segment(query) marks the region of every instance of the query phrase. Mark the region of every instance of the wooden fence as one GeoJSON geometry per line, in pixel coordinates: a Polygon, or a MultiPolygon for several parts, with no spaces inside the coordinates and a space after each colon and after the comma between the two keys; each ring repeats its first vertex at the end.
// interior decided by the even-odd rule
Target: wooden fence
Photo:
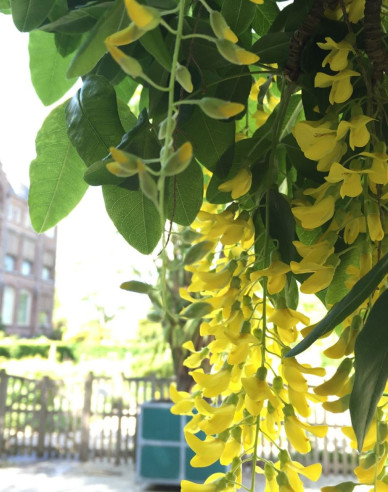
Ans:
{"type": "Polygon", "coordinates": [[[0,454],[5,455],[27,454],[50,458],[75,458],[85,461],[92,459],[105,459],[118,463],[134,458],[136,441],[136,428],[138,408],[144,401],[168,399],[168,389],[171,379],[141,378],[127,378],[121,375],[114,379],[103,377],[97,377],[90,373],[86,379],[69,383],[44,377],[38,380],[9,375],[3,369],[0,373],[0,454]]]}
{"type": "MultiPolygon", "coordinates": [[[[8,375],[4,370],[0,372],[0,455],[26,454],[49,458],[70,458],[83,460],[107,460],[118,464],[134,458],[136,449],[136,435],[138,408],[144,401],[168,399],[168,389],[171,379],[142,378],[128,378],[121,375],[116,378],[98,377],[90,373],[86,379],[71,382],[55,381],[46,377],[40,380],[8,375]]],[[[318,407],[308,420],[313,424],[326,423],[329,427],[328,435],[324,439],[311,438],[312,450],[306,455],[292,454],[284,432],[280,437],[280,447],[288,448],[293,457],[305,465],[318,462],[322,463],[324,474],[347,474],[352,472],[357,461],[356,452],[349,447],[349,443],[340,430],[343,425],[350,425],[348,414],[331,414],[318,407]]],[[[259,455],[271,459],[277,459],[277,449],[263,440],[259,445],[259,455]]]]}

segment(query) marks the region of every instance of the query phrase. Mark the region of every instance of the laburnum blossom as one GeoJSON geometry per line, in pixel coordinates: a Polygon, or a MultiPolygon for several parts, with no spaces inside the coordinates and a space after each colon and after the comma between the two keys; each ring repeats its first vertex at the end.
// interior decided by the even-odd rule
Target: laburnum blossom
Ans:
{"type": "Polygon", "coordinates": [[[309,480],[316,481],[320,478],[322,471],[322,465],[318,463],[307,466],[302,466],[304,465],[292,460],[287,450],[281,450],[279,454],[279,462],[275,463],[275,467],[279,469],[284,472],[287,476],[289,482],[294,492],[304,492],[304,486],[302,481],[298,475],[302,475],[309,479],[309,480]]]}
{"type": "Polygon", "coordinates": [[[346,3],[346,9],[348,13],[348,17],[350,22],[352,23],[356,23],[360,21],[364,16],[365,4],[365,0],[347,0],[346,3]]]}
{"type": "Polygon", "coordinates": [[[368,176],[369,181],[375,184],[380,184],[384,185],[388,183],[388,155],[384,152],[362,152],[360,155],[371,158],[372,162],[368,176]]]}
{"type": "Polygon", "coordinates": [[[292,405],[286,404],[283,409],[284,417],[284,426],[287,437],[293,447],[298,451],[303,454],[307,453],[312,449],[308,438],[305,432],[306,430],[318,437],[323,437],[327,434],[328,426],[326,425],[311,425],[301,421],[296,417],[292,405]]]}
{"type": "Polygon", "coordinates": [[[359,114],[354,116],[348,121],[343,120],[339,123],[337,131],[337,139],[342,140],[349,130],[349,144],[352,150],[356,147],[362,147],[366,146],[370,139],[370,134],[366,126],[370,121],[373,121],[373,118],[366,116],[362,114],[359,114]]]}
{"type": "Polygon", "coordinates": [[[191,393],[183,391],[178,391],[176,387],[175,383],[171,383],[169,390],[170,397],[174,404],[171,408],[171,413],[178,415],[192,415],[192,411],[194,407],[194,397],[191,393]]]}
{"type": "Polygon", "coordinates": [[[252,183],[252,174],[249,168],[243,166],[234,177],[218,186],[218,190],[225,192],[231,192],[232,199],[236,199],[246,194],[250,190],[252,183]]]}
{"type": "Polygon", "coordinates": [[[320,88],[326,88],[331,86],[331,90],[329,96],[329,100],[331,104],[342,103],[348,100],[351,96],[353,92],[353,87],[351,83],[351,77],[358,76],[360,75],[359,72],[349,69],[345,69],[334,75],[329,75],[325,73],[321,72],[317,72],[314,82],[314,86],[320,88]]]}
{"type": "Polygon", "coordinates": [[[275,259],[276,260],[272,261],[269,267],[264,269],[254,271],[250,275],[250,280],[254,282],[258,281],[261,277],[267,277],[267,287],[268,291],[271,295],[276,294],[282,291],[286,283],[287,278],[286,275],[290,270],[290,266],[283,262],[275,259]]]}
{"type": "Polygon", "coordinates": [[[220,490],[224,492],[234,492],[236,487],[228,485],[225,479],[225,474],[221,473],[216,473],[209,476],[203,484],[200,484],[186,480],[181,481],[181,492],[216,492],[220,490]]]}
{"type": "Polygon", "coordinates": [[[200,369],[190,372],[194,380],[203,391],[203,395],[206,397],[214,397],[219,395],[223,393],[228,387],[231,376],[231,372],[227,369],[223,369],[216,373],[206,374],[200,369]]]}
{"type": "Polygon", "coordinates": [[[325,37],[325,43],[319,42],[317,44],[321,49],[325,50],[329,50],[330,52],[325,58],[321,64],[324,68],[328,63],[332,71],[340,71],[345,69],[348,65],[348,54],[355,51],[352,44],[345,40],[343,40],[337,43],[330,37],[325,37]]]}
{"type": "Polygon", "coordinates": [[[290,344],[296,341],[298,334],[296,330],[297,323],[302,323],[307,326],[310,322],[310,319],[303,314],[295,310],[288,308],[281,308],[279,309],[275,309],[272,314],[268,317],[268,321],[269,321],[276,325],[279,336],[285,344],[290,344]]]}
{"type": "Polygon", "coordinates": [[[236,408],[236,406],[232,404],[226,404],[219,407],[214,407],[199,396],[195,398],[195,405],[198,412],[205,417],[198,425],[200,429],[208,435],[221,433],[230,426],[233,420],[236,408]]]}
{"type": "Polygon", "coordinates": [[[157,10],[151,7],[145,6],[139,3],[135,0],[125,0],[125,4],[127,12],[129,16],[133,22],[138,28],[146,31],[154,29],[158,25],[160,21],[160,17],[157,10]]]}
{"type": "Polygon", "coordinates": [[[370,172],[369,170],[361,171],[363,170],[358,170],[348,169],[339,163],[335,161],[330,168],[329,175],[324,178],[330,183],[337,183],[342,182],[340,189],[340,194],[343,199],[345,196],[354,197],[359,196],[363,190],[361,180],[361,175],[370,172]]]}
{"type": "Polygon", "coordinates": [[[185,439],[189,447],[194,451],[195,455],[191,460],[190,463],[193,467],[206,467],[218,461],[223,451],[225,446],[225,442],[221,439],[210,436],[207,436],[204,441],[199,438],[191,432],[185,432],[185,439]]]}
{"type": "Polygon", "coordinates": [[[320,385],[314,388],[314,392],[319,395],[332,395],[343,396],[345,387],[349,380],[349,374],[353,366],[351,358],[345,358],[341,363],[334,374],[331,378],[320,385]]]}
{"type": "Polygon", "coordinates": [[[196,292],[212,290],[217,289],[221,289],[225,287],[229,284],[232,277],[232,273],[229,269],[225,269],[217,272],[215,271],[195,271],[193,274],[191,283],[188,288],[188,292],[196,292]]]}
{"type": "Polygon", "coordinates": [[[365,484],[373,484],[376,478],[382,471],[386,463],[386,459],[388,455],[388,443],[377,443],[375,447],[378,451],[374,450],[365,455],[360,458],[360,464],[353,470],[358,479],[360,483],[365,484]]]}
{"type": "Polygon", "coordinates": [[[337,255],[333,255],[327,260],[333,259],[333,261],[322,264],[307,261],[295,262],[291,262],[290,265],[292,272],[296,274],[309,273],[313,273],[307,279],[303,281],[300,288],[301,292],[308,294],[314,294],[326,288],[332,281],[338,261],[337,255]]]}
{"type": "Polygon", "coordinates": [[[338,145],[336,129],[332,128],[332,124],[329,122],[315,121],[303,121],[296,124],[293,128],[292,133],[305,156],[309,159],[318,161],[334,151],[338,145]]]}
{"type": "Polygon", "coordinates": [[[333,196],[329,195],[311,205],[302,205],[296,206],[292,208],[292,212],[297,219],[301,222],[301,224],[304,229],[311,230],[321,226],[333,217],[335,208],[335,200],[333,196]]]}

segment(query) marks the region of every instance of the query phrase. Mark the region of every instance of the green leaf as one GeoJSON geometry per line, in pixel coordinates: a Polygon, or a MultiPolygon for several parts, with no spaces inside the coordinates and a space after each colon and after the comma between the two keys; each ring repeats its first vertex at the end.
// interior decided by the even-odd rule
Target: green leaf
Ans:
{"type": "Polygon", "coordinates": [[[172,59],[171,54],[165,43],[165,41],[162,35],[159,27],[158,27],[150,31],[149,31],[140,38],[140,42],[145,49],[154,57],[163,68],[170,72],[172,64],[172,59]]]}
{"type": "Polygon", "coordinates": [[[167,218],[180,225],[186,226],[190,225],[196,217],[201,207],[203,199],[203,174],[201,169],[197,162],[193,159],[189,166],[181,173],[174,177],[168,178],[168,193],[167,218]]]}
{"type": "Polygon", "coordinates": [[[97,75],[93,75],[85,79],[82,87],[71,100],[66,110],[66,116],[68,127],[68,133],[70,139],[87,166],[89,166],[109,154],[109,148],[118,144],[125,132],[121,123],[117,107],[117,103],[115,90],[105,78],[97,75]]]}
{"type": "Polygon", "coordinates": [[[128,281],[121,284],[120,287],[121,289],[137,293],[145,294],[149,294],[149,292],[154,288],[150,285],[136,280],[131,280],[133,281],[128,281]]]}
{"type": "Polygon", "coordinates": [[[131,111],[129,107],[126,103],[119,99],[118,98],[117,105],[120,120],[125,132],[129,132],[135,126],[137,122],[137,118],[136,117],[131,111]]]}
{"type": "Polygon", "coordinates": [[[221,12],[232,30],[237,36],[247,30],[252,23],[255,13],[256,7],[253,3],[248,0],[224,0],[222,6],[221,12]]]}
{"type": "Polygon", "coordinates": [[[125,8],[124,2],[121,0],[116,0],[112,7],[104,13],[97,23],[92,29],[84,42],[73,59],[66,76],[71,77],[81,76],[91,71],[99,60],[106,52],[105,39],[111,34],[124,28],[130,23],[125,8]]]}
{"type": "Polygon", "coordinates": [[[247,100],[249,96],[252,85],[252,77],[250,74],[249,69],[245,66],[236,66],[222,75],[226,77],[235,77],[229,80],[221,81],[217,86],[215,97],[228,101],[238,102],[247,105],[247,100]],[[242,75],[239,77],[235,76],[242,75]]]}
{"type": "Polygon", "coordinates": [[[355,375],[354,384],[350,398],[349,406],[352,424],[357,440],[359,453],[362,449],[366,433],[370,425],[375,413],[377,405],[383,393],[388,377],[388,292],[386,289],[380,296],[373,306],[363,329],[356,340],[355,347],[355,375]]]}
{"type": "Polygon", "coordinates": [[[203,165],[212,171],[220,158],[234,140],[235,129],[235,125],[234,121],[226,122],[212,119],[204,114],[199,108],[196,108],[190,117],[181,127],[182,133],[186,138],[190,140],[193,146],[195,156],[199,161],[203,165]]]}
{"type": "Polygon", "coordinates": [[[341,262],[337,267],[332,281],[327,290],[325,301],[325,305],[331,306],[340,301],[349,291],[345,284],[349,276],[346,272],[349,266],[353,265],[359,267],[360,256],[360,252],[361,248],[357,247],[351,249],[347,252],[341,255],[341,262]]]}
{"type": "Polygon", "coordinates": [[[54,0],[12,0],[12,4],[11,4],[13,21],[18,30],[22,32],[28,32],[40,26],[46,19],[54,3],[54,0]]]}
{"type": "Polygon", "coordinates": [[[326,486],[321,488],[321,492],[352,492],[356,486],[360,484],[348,481],[347,482],[343,482],[333,486],[326,486]]]}
{"type": "Polygon", "coordinates": [[[282,126],[280,137],[280,141],[281,140],[291,133],[292,130],[296,123],[304,117],[302,99],[300,94],[296,94],[291,96],[290,100],[289,100],[286,112],[282,126]]]}
{"type": "Polygon", "coordinates": [[[55,41],[54,35],[38,31],[34,31],[29,34],[29,47],[31,79],[36,92],[43,104],[47,106],[52,104],[62,97],[76,82],[76,78],[70,79],[66,79],[66,73],[71,57],[64,58],[58,53],[55,41]]]}
{"type": "Polygon", "coordinates": [[[11,13],[10,0],[0,0],[0,12],[4,14],[9,14],[11,13]]]}
{"type": "Polygon", "coordinates": [[[348,294],[337,304],[332,308],[324,318],[320,321],[309,335],[286,354],[286,357],[293,357],[301,353],[311,345],[319,338],[332,330],[354,312],[373,292],[388,272],[388,254],[386,254],[369,272],[356,283],[348,294]]]}
{"type": "Polygon", "coordinates": [[[212,241],[205,240],[195,244],[188,250],[184,258],[184,265],[190,265],[197,262],[210,252],[214,245],[212,241]]]}
{"type": "Polygon", "coordinates": [[[138,85],[138,83],[136,82],[128,76],[126,76],[119,84],[114,86],[116,93],[118,98],[127,103],[128,103],[131,98],[133,95],[138,85]]]}
{"type": "MultiPolygon", "coordinates": [[[[55,43],[58,53],[64,58],[73,53],[78,47],[81,42],[82,36],[80,35],[70,35],[59,33],[54,34],[55,39],[55,43]]],[[[66,76],[64,74],[64,79],[66,76]]],[[[70,64],[70,58],[69,61],[70,64]]]]}
{"type": "Polygon", "coordinates": [[[44,31],[53,32],[57,32],[67,34],[80,34],[89,31],[96,23],[100,17],[104,14],[106,10],[112,6],[112,2],[105,2],[103,3],[83,8],[79,8],[72,10],[54,21],[44,25],[40,29],[44,31]]]}
{"type": "Polygon", "coordinates": [[[36,138],[36,145],[37,157],[30,165],[30,178],[29,205],[32,225],[37,232],[43,232],[54,226],[76,206],[83,196],[87,188],[87,184],[82,180],[85,166],[69,140],[66,129],[65,109],[67,101],[53,110],[45,120],[36,138]]]}
{"type": "MultiPolygon", "coordinates": [[[[286,196],[279,192],[275,189],[271,189],[269,199],[269,230],[271,238],[277,241],[280,254],[283,261],[288,264],[297,258],[297,253],[292,241],[296,240],[295,227],[295,220],[291,210],[290,204],[286,196]]],[[[265,225],[265,209],[261,209],[263,222],[265,225]]]]}
{"type": "Polygon", "coordinates": [[[260,56],[260,63],[277,63],[281,68],[287,60],[291,35],[292,34],[285,32],[275,32],[266,34],[259,39],[253,46],[251,50],[253,52],[260,56]]]}
{"type": "Polygon", "coordinates": [[[256,33],[260,36],[262,36],[267,33],[268,30],[277,16],[279,12],[279,8],[275,2],[271,0],[265,0],[264,3],[257,8],[255,12],[255,15],[252,26],[256,33]]]}
{"type": "Polygon", "coordinates": [[[188,306],[180,313],[182,317],[189,318],[189,319],[200,318],[204,317],[208,314],[213,311],[213,309],[212,305],[206,302],[201,301],[190,304],[189,306],[188,306]]]}
{"type": "Polygon", "coordinates": [[[150,200],[145,197],[141,191],[133,191],[111,185],[105,185],[103,188],[103,194],[105,202],[105,206],[108,214],[119,232],[129,244],[138,250],[141,254],[149,254],[153,251],[159,240],[161,235],[161,227],[159,214],[154,205],[150,200]]]}

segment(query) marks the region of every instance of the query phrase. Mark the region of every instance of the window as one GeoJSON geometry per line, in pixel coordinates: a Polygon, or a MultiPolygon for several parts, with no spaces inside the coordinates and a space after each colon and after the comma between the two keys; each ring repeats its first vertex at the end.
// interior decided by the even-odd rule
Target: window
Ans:
{"type": "Polygon", "coordinates": [[[15,270],[15,259],[13,256],[9,255],[5,255],[4,260],[4,269],[9,272],[11,272],[15,270]]]}
{"type": "Polygon", "coordinates": [[[15,292],[13,288],[9,286],[5,286],[3,290],[3,294],[2,313],[1,320],[3,324],[12,324],[13,322],[14,314],[15,292]]]}
{"type": "Polygon", "coordinates": [[[55,227],[52,228],[44,232],[45,235],[50,238],[54,238],[55,237],[55,233],[56,231],[55,227]]]}
{"type": "Polygon", "coordinates": [[[19,244],[20,236],[16,233],[8,229],[6,239],[7,247],[6,252],[17,257],[19,250],[19,244]]]}
{"type": "Polygon", "coordinates": [[[25,260],[22,262],[21,271],[22,275],[28,276],[31,275],[32,271],[32,263],[29,261],[25,260]]]}
{"type": "Polygon", "coordinates": [[[20,208],[16,206],[11,204],[8,209],[8,220],[12,221],[16,223],[20,223],[21,219],[21,210],[20,208]]]}
{"type": "Polygon", "coordinates": [[[24,289],[19,292],[19,301],[17,317],[17,321],[19,325],[28,325],[30,321],[31,298],[31,293],[24,289]]]}
{"type": "Polygon", "coordinates": [[[24,238],[23,241],[22,250],[22,254],[25,259],[30,261],[33,262],[35,257],[35,241],[29,238],[24,238]]]}
{"type": "Polygon", "coordinates": [[[43,254],[43,264],[48,267],[50,267],[54,266],[55,262],[55,252],[51,250],[45,250],[43,254]]]}
{"type": "Polygon", "coordinates": [[[49,325],[49,316],[47,312],[43,311],[42,310],[39,314],[39,325],[43,327],[48,327],[49,325]]]}
{"type": "Polygon", "coordinates": [[[41,279],[42,278],[44,280],[49,280],[51,277],[51,269],[45,266],[42,269],[41,279]]]}

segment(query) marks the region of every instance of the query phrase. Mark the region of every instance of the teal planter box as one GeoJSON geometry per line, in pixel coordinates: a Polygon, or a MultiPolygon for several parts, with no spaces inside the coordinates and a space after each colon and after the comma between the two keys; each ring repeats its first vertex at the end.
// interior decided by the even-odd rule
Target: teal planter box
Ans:
{"type": "Polygon", "coordinates": [[[178,484],[184,479],[200,483],[206,480],[209,475],[218,472],[226,472],[228,468],[217,463],[205,468],[195,468],[190,465],[190,461],[194,454],[185,442],[183,429],[187,421],[187,417],[170,414],[172,403],[150,402],[142,405],[139,417],[137,435],[136,468],[137,480],[143,483],[151,483],[163,485],[173,485],[178,484]]]}

